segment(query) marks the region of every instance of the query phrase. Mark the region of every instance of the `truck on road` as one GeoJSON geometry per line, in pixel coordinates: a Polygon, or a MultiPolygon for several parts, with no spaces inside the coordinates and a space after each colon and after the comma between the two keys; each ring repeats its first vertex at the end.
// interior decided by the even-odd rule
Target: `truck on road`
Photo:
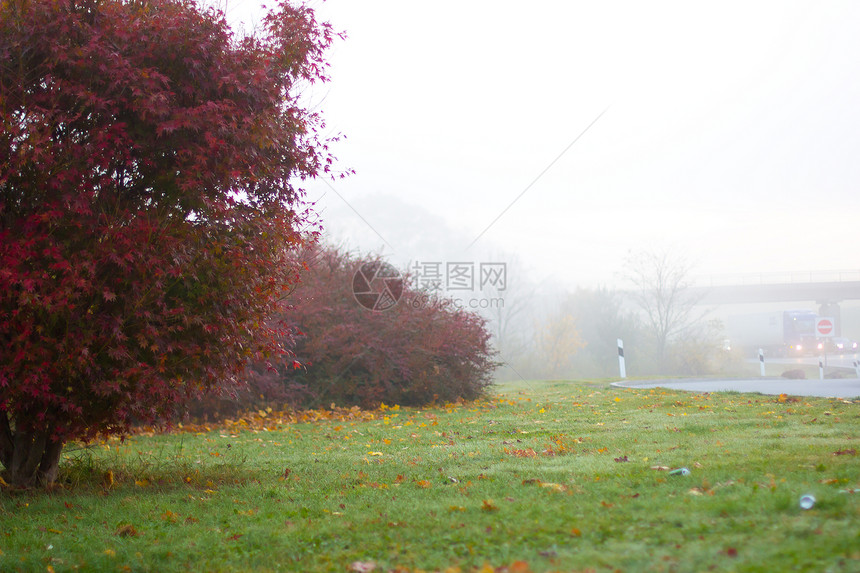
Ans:
{"type": "Polygon", "coordinates": [[[725,323],[726,333],[733,347],[742,349],[744,353],[755,354],[761,349],[770,356],[797,356],[817,353],[816,323],[818,316],[816,312],[809,310],[786,310],[769,312],[728,316],[725,323]]]}

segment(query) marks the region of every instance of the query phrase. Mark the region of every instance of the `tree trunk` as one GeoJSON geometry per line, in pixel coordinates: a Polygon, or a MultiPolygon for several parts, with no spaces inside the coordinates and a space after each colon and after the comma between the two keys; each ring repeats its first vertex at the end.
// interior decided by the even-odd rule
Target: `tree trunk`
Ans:
{"type": "Polygon", "coordinates": [[[5,481],[12,485],[22,487],[31,487],[35,485],[50,485],[56,480],[60,456],[64,445],[62,441],[50,441],[48,431],[34,432],[27,432],[12,429],[6,413],[2,412],[0,416],[0,461],[6,470],[3,472],[5,481]]]}

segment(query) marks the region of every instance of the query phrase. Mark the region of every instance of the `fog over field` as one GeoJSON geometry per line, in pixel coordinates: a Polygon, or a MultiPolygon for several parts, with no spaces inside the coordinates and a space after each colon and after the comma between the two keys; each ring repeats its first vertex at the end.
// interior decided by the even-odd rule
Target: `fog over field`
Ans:
{"type": "MultiPolygon", "coordinates": [[[[333,147],[342,167],[357,171],[346,180],[309,184],[309,198],[317,201],[329,236],[363,250],[382,250],[399,261],[438,257],[468,259],[494,252],[514,253],[539,274],[572,284],[611,283],[629,249],[671,247],[684,249],[701,274],[858,269],[856,221],[860,200],[856,190],[860,166],[853,157],[860,146],[860,81],[855,73],[860,55],[860,7],[852,2],[723,2],[704,5],[685,2],[436,2],[432,6],[386,0],[310,2],[320,16],[348,35],[331,50],[331,83],[308,90],[308,98],[326,115],[329,133],[343,133],[349,138],[333,147]]],[[[228,19],[237,24],[259,18],[252,0],[227,2],[228,19]]]]}
{"type": "MultiPolygon", "coordinates": [[[[688,264],[688,276],[702,284],[765,280],[814,281],[838,271],[849,280],[860,280],[858,233],[860,164],[855,157],[860,146],[859,5],[849,1],[697,2],[440,1],[429,5],[385,0],[332,0],[308,4],[348,37],[337,41],[329,54],[331,82],[306,88],[306,101],[325,115],[327,134],[347,136],[332,147],[340,170],[355,169],[346,179],[310,181],[305,185],[330,243],[361,252],[380,252],[399,269],[421,275],[432,266],[471,265],[477,278],[482,263],[505,262],[510,285],[535,308],[555,308],[565,293],[580,287],[630,288],[625,279],[632,253],[667,252],[688,264]]],[[[251,0],[228,1],[227,20],[250,27],[260,17],[251,0]]],[[[778,306],[818,309],[816,301],[799,301],[778,306]]],[[[846,328],[853,334],[855,313],[847,303],[846,328]]]]}

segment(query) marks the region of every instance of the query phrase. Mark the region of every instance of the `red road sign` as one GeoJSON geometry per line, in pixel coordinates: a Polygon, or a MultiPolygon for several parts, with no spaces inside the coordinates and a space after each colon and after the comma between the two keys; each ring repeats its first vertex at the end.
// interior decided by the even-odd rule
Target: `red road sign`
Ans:
{"type": "Polygon", "coordinates": [[[832,318],[821,317],[817,320],[816,325],[816,332],[817,336],[822,337],[826,337],[833,336],[834,332],[834,326],[832,318]]]}

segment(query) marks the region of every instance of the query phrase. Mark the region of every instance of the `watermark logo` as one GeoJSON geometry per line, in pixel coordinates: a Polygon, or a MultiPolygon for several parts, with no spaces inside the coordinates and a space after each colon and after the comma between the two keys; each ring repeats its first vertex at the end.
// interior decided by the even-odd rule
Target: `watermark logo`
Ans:
{"type": "Polygon", "coordinates": [[[422,292],[414,292],[407,299],[407,304],[414,309],[429,308],[444,310],[467,310],[471,311],[482,310],[502,309],[505,305],[505,300],[501,297],[487,298],[489,297],[473,297],[469,298],[457,297],[439,297],[432,293],[422,292]]]}
{"type": "Polygon", "coordinates": [[[506,291],[507,283],[507,267],[505,262],[436,262],[416,261],[410,266],[413,285],[419,289],[429,291],[446,291],[453,292],[472,291],[482,291],[487,288],[492,288],[498,291],[506,291]]]}
{"type": "Polygon", "coordinates": [[[362,264],[354,275],[352,289],[355,300],[362,306],[370,310],[379,311],[385,311],[395,306],[403,294],[404,282],[398,270],[388,263],[381,261],[370,261],[362,264]]]}

